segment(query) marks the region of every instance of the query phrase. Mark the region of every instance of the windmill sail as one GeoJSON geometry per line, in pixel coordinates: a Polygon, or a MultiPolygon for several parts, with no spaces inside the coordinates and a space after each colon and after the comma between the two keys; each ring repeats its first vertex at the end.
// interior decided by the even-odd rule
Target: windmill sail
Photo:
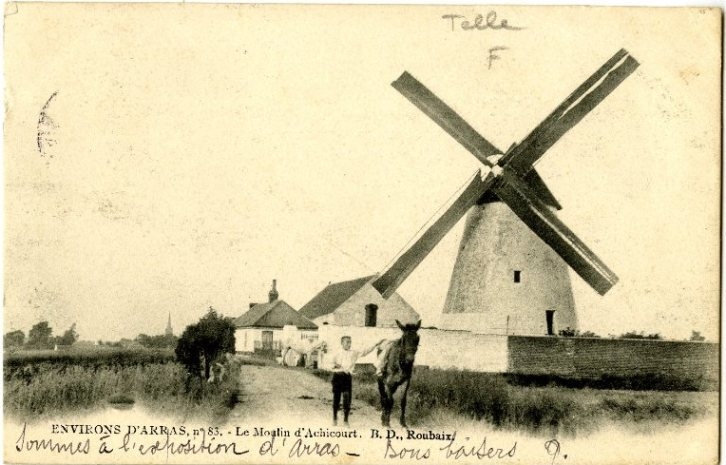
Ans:
{"type": "MultiPolygon", "coordinates": [[[[459,115],[450,107],[408,72],[405,72],[391,85],[441,127],[445,131],[461,144],[481,162],[487,166],[492,167],[493,163],[486,157],[504,153],[484,138],[459,115]]],[[[545,198],[546,203],[560,210],[561,207],[539,175],[532,169],[525,179],[535,192],[541,193],[545,198]]]]}
{"type": "Polygon", "coordinates": [[[503,153],[483,137],[449,106],[435,95],[408,72],[405,72],[391,85],[435,122],[476,157],[482,163],[491,167],[492,163],[486,157],[503,153]]]}
{"type": "Polygon", "coordinates": [[[534,163],[571,128],[581,120],[623,82],[640,64],[625,51],[621,49],[572,93],[539,125],[519,144],[507,153],[500,162],[501,166],[510,168],[523,176],[532,169],[534,163]]]}
{"type": "Polygon", "coordinates": [[[564,261],[594,289],[603,296],[618,281],[618,277],[566,226],[553,213],[522,180],[512,173],[505,171],[503,174],[504,182],[498,183],[492,188],[497,194],[530,229],[562,257],[564,261]]]}
{"type": "Polygon", "coordinates": [[[411,246],[407,249],[388,266],[372,284],[375,289],[385,298],[390,296],[441,240],[476,202],[493,184],[496,177],[490,174],[483,181],[478,170],[466,186],[443,214],[442,214],[415,240],[411,246]]]}
{"type": "MultiPolygon", "coordinates": [[[[374,285],[384,296],[389,296],[476,201],[475,192],[482,196],[490,186],[494,193],[510,207],[514,213],[557,253],[587,282],[602,296],[618,281],[617,276],[569,229],[553,213],[547,205],[561,208],[532,165],[561,137],[601,102],[640,65],[622,48],[587,79],[518,145],[513,145],[495,164],[499,175],[490,174],[481,185],[473,181],[458,200],[436,222],[377,279],[374,285]]],[[[486,166],[494,169],[495,163],[487,157],[503,153],[485,139],[450,107],[406,71],[392,85],[486,166]]]]}

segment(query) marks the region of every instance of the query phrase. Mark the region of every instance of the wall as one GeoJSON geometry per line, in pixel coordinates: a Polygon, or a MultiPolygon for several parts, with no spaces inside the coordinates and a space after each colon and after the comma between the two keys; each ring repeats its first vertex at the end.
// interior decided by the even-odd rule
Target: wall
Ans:
{"type": "Polygon", "coordinates": [[[252,328],[237,328],[235,331],[235,348],[236,352],[253,352],[253,341],[256,339],[261,341],[261,338],[259,330],[252,328]]]}
{"type": "MultiPolygon", "coordinates": [[[[589,378],[598,378],[603,375],[622,376],[656,374],[695,380],[703,379],[708,385],[715,386],[719,378],[719,344],[696,342],[645,340],[488,335],[462,331],[419,329],[420,341],[415,365],[444,369],[462,369],[483,372],[503,372],[589,378]]],[[[352,349],[361,351],[382,339],[398,339],[401,333],[398,328],[374,328],[325,325],[318,329],[318,342],[325,341],[329,349],[320,355],[320,368],[330,369],[332,356],[340,348],[340,338],[345,335],[352,337],[352,349]]],[[[376,364],[377,360],[375,352],[359,359],[358,363],[376,364]]]]}
{"type": "Polygon", "coordinates": [[[294,349],[298,352],[305,353],[309,352],[318,341],[319,335],[317,330],[302,330],[292,325],[286,325],[282,330],[279,341],[280,339],[282,342],[283,348],[290,347],[294,349]]]}
{"type": "Polygon", "coordinates": [[[421,339],[416,360],[417,365],[425,365],[431,368],[454,368],[485,372],[504,372],[507,367],[507,336],[478,334],[465,331],[420,330],[421,339]]]}
{"type": "Polygon", "coordinates": [[[318,338],[318,334],[317,330],[298,330],[296,326],[288,325],[281,329],[277,328],[237,328],[235,331],[235,348],[236,352],[254,352],[255,348],[255,341],[262,342],[262,331],[273,331],[273,345],[280,345],[280,349],[288,346],[292,347],[299,351],[304,352],[316,342],[318,338]]]}
{"type": "Polygon", "coordinates": [[[419,317],[415,310],[402,299],[399,295],[394,293],[389,299],[385,299],[367,282],[363,287],[355,293],[342,304],[330,315],[325,315],[329,318],[314,319],[315,323],[320,327],[325,320],[330,324],[345,326],[365,326],[365,306],[371,302],[378,306],[376,327],[397,327],[395,322],[396,318],[404,324],[417,322],[419,317]]]}
{"type": "Polygon", "coordinates": [[[542,337],[508,336],[508,371],[513,373],[534,374],[549,374],[588,377],[598,377],[604,374],[623,376],[632,375],[659,374],[677,377],[697,378],[701,376],[708,380],[717,381],[719,376],[719,345],[712,343],[676,341],[611,339],[586,338],[542,337]]]}
{"type": "Polygon", "coordinates": [[[254,352],[255,348],[255,341],[261,344],[262,338],[262,331],[273,331],[273,344],[278,344],[282,332],[280,329],[272,328],[237,328],[235,331],[235,352],[254,352]]]}
{"type": "MultiPolygon", "coordinates": [[[[507,370],[507,338],[503,336],[475,334],[469,332],[419,329],[420,341],[415,363],[419,366],[427,366],[431,368],[455,368],[491,372],[499,372],[507,370]]],[[[401,331],[397,328],[385,328],[347,327],[328,325],[319,327],[320,341],[327,342],[329,349],[320,359],[320,368],[331,369],[331,355],[340,347],[340,338],[344,335],[352,336],[352,350],[362,350],[373,345],[381,339],[396,339],[400,337],[401,331]]],[[[374,352],[358,360],[359,363],[376,363],[376,356],[374,352]]]]}

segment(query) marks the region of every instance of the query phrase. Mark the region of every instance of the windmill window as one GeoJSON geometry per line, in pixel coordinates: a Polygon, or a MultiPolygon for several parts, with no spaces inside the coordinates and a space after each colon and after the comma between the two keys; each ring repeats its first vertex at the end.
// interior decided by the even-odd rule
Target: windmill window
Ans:
{"type": "Polygon", "coordinates": [[[514,270],[514,282],[516,283],[520,283],[521,281],[521,271],[519,270],[514,270]]]}

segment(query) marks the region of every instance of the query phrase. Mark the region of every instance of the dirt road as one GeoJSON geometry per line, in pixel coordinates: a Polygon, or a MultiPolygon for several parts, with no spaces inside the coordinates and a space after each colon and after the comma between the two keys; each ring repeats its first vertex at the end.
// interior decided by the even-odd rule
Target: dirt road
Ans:
{"type": "MultiPolygon", "coordinates": [[[[271,366],[259,366],[243,365],[241,369],[241,383],[243,394],[240,403],[231,411],[230,421],[237,422],[242,421],[247,423],[252,422],[260,424],[286,422],[300,422],[307,426],[332,426],[332,393],[330,383],[323,380],[304,370],[271,366]]],[[[354,399],[350,416],[350,427],[374,427],[380,425],[380,413],[370,406],[354,399]]],[[[339,418],[342,425],[342,412],[339,412],[339,418]]]]}

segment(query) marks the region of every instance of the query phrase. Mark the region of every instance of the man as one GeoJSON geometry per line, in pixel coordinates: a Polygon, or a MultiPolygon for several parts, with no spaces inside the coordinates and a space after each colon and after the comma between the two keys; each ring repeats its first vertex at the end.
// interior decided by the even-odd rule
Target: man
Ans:
{"type": "Polygon", "coordinates": [[[333,424],[337,426],[338,411],[340,408],[340,401],[342,396],[344,420],[344,425],[349,427],[348,420],[350,411],[352,390],[352,375],[358,358],[365,356],[381,345],[381,344],[387,340],[383,339],[368,349],[359,352],[351,349],[352,340],[350,336],[343,336],[341,339],[341,350],[335,353],[332,360],[333,366],[332,388],[333,392],[333,424]]]}

